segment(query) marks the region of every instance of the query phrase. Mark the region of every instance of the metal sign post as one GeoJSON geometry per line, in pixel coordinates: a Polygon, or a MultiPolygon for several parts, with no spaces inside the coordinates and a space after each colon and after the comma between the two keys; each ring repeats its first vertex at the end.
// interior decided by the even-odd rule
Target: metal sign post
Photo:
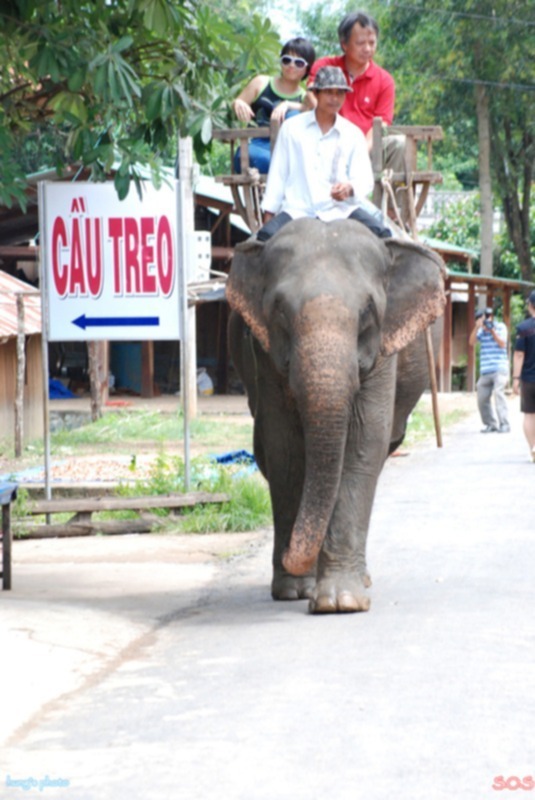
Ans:
{"type": "Polygon", "coordinates": [[[190,395],[187,386],[190,373],[189,352],[187,345],[188,315],[187,269],[188,257],[188,239],[183,221],[186,210],[186,200],[183,181],[179,181],[177,196],[177,226],[179,242],[179,260],[182,267],[179,271],[181,281],[179,294],[181,330],[180,334],[181,344],[181,394],[183,414],[184,460],[184,487],[187,493],[190,488],[190,432],[189,428],[190,416],[190,395]]]}
{"type": "MultiPolygon", "coordinates": [[[[49,338],[48,334],[49,318],[47,282],[43,244],[39,248],[39,285],[41,289],[42,317],[42,373],[43,407],[44,457],[45,481],[45,499],[51,499],[50,472],[50,432],[49,409],[49,369],[48,346],[49,338]]],[[[39,182],[38,187],[38,199],[39,229],[42,242],[46,239],[46,227],[44,210],[45,206],[44,193],[44,182],[39,182]]],[[[50,518],[47,517],[47,524],[50,518]]]]}

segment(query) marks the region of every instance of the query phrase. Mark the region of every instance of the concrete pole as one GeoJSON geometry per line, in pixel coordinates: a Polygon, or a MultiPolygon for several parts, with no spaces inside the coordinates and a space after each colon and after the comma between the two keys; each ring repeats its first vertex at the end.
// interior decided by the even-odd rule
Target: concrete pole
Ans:
{"type": "MultiPolygon", "coordinates": [[[[185,208],[183,212],[183,220],[185,227],[184,236],[192,236],[194,232],[194,203],[193,180],[193,152],[191,136],[186,138],[179,138],[178,147],[178,178],[183,184],[182,196],[185,200],[185,208]]],[[[187,361],[188,367],[188,373],[186,377],[186,385],[181,387],[181,400],[184,407],[184,392],[188,394],[187,403],[190,420],[197,417],[197,381],[196,312],[195,306],[191,306],[188,310],[187,329],[187,342],[181,342],[181,348],[188,347],[187,361]]],[[[188,265],[188,269],[192,269],[193,265],[188,265]]]]}

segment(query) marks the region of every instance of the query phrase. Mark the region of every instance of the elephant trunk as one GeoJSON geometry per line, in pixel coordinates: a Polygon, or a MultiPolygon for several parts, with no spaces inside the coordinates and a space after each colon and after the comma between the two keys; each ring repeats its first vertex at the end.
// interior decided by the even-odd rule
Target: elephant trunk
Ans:
{"type": "MultiPolygon", "coordinates": [[[[312,325],[306,325],[306,313],[301,321],[301,335],[298,339],[290,374],[290,382],[300,410],[305,440],[305,477],[300,505],[288,547],[283,556],[283,566],[292,575],[304,575],[313,569],[326,534],[338,495],[346,444],[349,416],[353,398],[358,386],[358,370],[355,350],[356,332],[352,333],[354,326],[346,310],[337,306],[330,309],[326,325],[318,325],[317,313],[311,313],[312,325]]],[[[321,302],[318,298],[313,304],[321,302]]]]}

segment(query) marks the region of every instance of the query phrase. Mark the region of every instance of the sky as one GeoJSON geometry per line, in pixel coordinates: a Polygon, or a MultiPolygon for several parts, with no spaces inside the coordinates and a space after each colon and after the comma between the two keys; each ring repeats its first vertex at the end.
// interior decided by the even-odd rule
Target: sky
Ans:
{"type": "MultiPolygon", "coordinates": [[[[325,5],[325,1],[319,0],[271,0],[272,11],[270,13],[270,18],[273,23],[278,29],[283,42],[296,36],[302,35],[303,31],[300,28],[297,18],[298,10],[305,10],[320,4],[325,5]]],[[[330,0],[329,5],[336,5],[334,0],[330,0]]]]}

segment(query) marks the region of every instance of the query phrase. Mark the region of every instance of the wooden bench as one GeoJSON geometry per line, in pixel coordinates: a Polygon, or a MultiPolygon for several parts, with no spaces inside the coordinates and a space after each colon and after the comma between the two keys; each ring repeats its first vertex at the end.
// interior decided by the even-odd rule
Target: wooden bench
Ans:
{"type": "Polygon", "coordinates": [[[12,542],[11,519],[11,504],[16,498],[17,484],[10,482],[0,482],[0,504],[2,507],[2,569],[0,573],[2,580],[2,590],[11,590],[12,578],[11,562],[12,560],[12,542]]]}
{"type": "Polygon", "coordinates": [[[262,225],[262,215],[260,206],[265,185],[266,176],[250,165],[249,148],[249,141],[253,138],[269,138],[272,150],[281,125],[272,120],[270,127],[242,128],[234,128],[214,130],[212,134],[213,139],[230,144],[230,174],[215,177],[216,181],[230,187],[236,212],[240,215],[249,228],[251,233],[255,233],[262,225]],[[236,172],[234,168],[234,157],[238,147],[240,148],[240,173],[236,172]]]}
{"type": "Polygon", "coordinates": [[[190,492],[190,493],[132,497],[109,496],[47,499],[29,502],[28,513],[32,515],[48,515],[70,513],[74,515],[65,523],[43,525],[33,529],[29,535],[39,538],[50,538],[58,536],[89,535],[97,530],[109,534],[131,532],[131,533],[149,531],[154,520],[147,521],[127,520],[100,522],[92,520],[92,514],[107,511],[121,511],[128,510],[144,512],[154,509],[168,509],[173,510],[202,504],[227,502],[230,497],[224,493],[190,492]]]}
{"type": "Polygon", "coordinates": [[[385,128],[380,117],[373,120],[372,139],[372,162],[375,184],[373,199],[376,205],[380,206],[383,192],[382,183],[384,171],[382,145],[383,135],[404,135],[406,139],[405,150],[405,171],[391,174],[390,179],[394,189],[396,184],[402,185],[397,194],[404,193],[395,200],[400,207],[402,219],[409,227],[412,233],[416,235],[416,220],[423,207],[431,185],[442,183],[443,178],[441,173],[433,170],[432,155],[432,143],[443,139],[443,130],[441,126],[421,125],[399,126],[395,125],[385,128]],[[417,163],[418,145],[425,143],[427,150],[427,162],[425,170],[420,170],[417,163]]]}

